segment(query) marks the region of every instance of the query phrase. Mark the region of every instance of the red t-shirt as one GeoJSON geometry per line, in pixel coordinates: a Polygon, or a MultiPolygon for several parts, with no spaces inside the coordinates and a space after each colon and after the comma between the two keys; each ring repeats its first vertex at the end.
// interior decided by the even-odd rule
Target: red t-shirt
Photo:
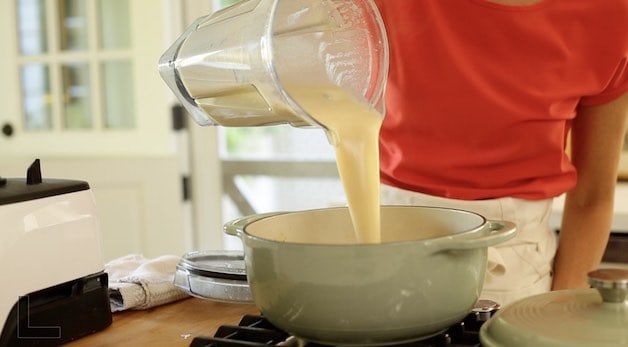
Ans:
{"type": "Polygon", "coordinates": [[[390,66],[386,99],[387,112],[380,137],[381,176],[384,183],[406,189],[449,198],[474,200],[509,196],[530,199],[541,199],[558,195],[574,186],[577,174],[564,151],[571,118],[576,116],[576,106],[601,104],[618,97],[628,90],[628,0],[544,0],[534,5],[516,7],[492,3],[485,0],[375,0],[384,18],[390,45],[390,66]]]}

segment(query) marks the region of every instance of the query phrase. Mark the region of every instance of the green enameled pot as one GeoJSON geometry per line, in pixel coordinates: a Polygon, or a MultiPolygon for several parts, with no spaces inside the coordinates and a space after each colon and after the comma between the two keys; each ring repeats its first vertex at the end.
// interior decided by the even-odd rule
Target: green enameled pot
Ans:
{"type": "Polygon", "coordinates": [[[454,209],[412,206],[382,206],[382,244],[360,244],[356,241],[348,208],[334,208],[293,212],[262,214],[245,217],[225,224],[225,233],[241,237],[244,247],[246,271],[254,302],[268,320],[280,328],[306,341],[340,345],[374,345],[416,340],[430,337],[465,317],[477,302],[484,280],[487,262],[487,247],[503,242],[513,237],[516,229],[514,224],[506,221],[490,221],[475,213],[454,209]]]}

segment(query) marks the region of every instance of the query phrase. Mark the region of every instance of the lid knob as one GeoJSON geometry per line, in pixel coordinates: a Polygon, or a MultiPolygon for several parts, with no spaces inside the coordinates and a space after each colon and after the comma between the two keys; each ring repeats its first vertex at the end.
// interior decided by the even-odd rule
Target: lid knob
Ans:
{"type": "Polygon", "coordinates": [[[589,284],[598,290],[604,302],[611,303],[623,303],[628,297],[628,270],[620,269],[599,269],[588,273],[588,280],[589,284]]]}

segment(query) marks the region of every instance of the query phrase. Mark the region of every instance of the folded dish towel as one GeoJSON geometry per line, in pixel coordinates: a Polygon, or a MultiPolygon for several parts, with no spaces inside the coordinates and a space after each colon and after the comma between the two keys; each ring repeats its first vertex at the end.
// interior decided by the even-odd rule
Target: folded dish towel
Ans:
{"type": "Polygon", "coordinates": [[[147,259],[137,254],[131,254],[111,261],[104,265],[109,277],[109,292],[111,312],[133,309],[137,310],[146,309],[179,300],[190,296],[174,286],[173,280],[177,265],[180,258],[172,255],[166,255],[151,259],[147,259]]]}

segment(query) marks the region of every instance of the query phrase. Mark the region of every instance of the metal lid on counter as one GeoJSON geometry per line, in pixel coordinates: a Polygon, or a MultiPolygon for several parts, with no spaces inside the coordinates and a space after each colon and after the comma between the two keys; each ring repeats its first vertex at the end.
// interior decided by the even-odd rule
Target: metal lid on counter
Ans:
{"type": "Polygon", "coordinates": [[[211,250],[213,251],[197,251],[188,253],[183,256],[177,266],[174,278],[175,286],[193,296],[210,300],[233,303],[253,303],[251,294],[247,279],[243,252],[229,251],[211,250]]]}

